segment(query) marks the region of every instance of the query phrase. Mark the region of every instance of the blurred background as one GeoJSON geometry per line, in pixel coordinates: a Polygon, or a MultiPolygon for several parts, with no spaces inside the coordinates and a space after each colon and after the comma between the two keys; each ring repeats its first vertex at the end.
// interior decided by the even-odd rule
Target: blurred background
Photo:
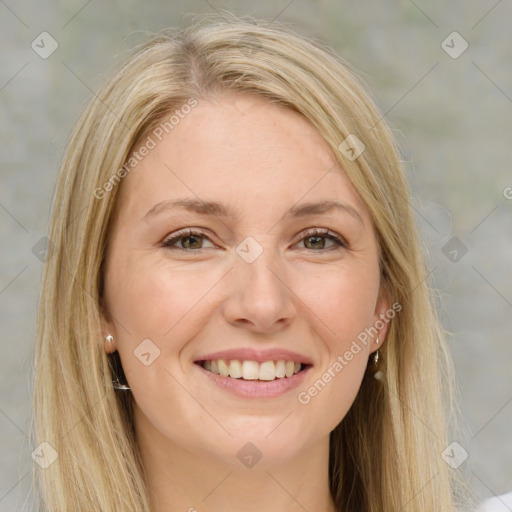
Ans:
{"type": "Polygon", "coordinates": [[[458,466],[452,471],[464,471],[480,499],[512,491],[512,55],[512,2],[475,0],[458,1],[366,0],[359,2],[331,0],[260,0],[254,8],[254,2],[221,0],[163,1],[77,0],[31,1],[0,0],[0,335],[2,351],[0,367],[0,511],[22,510],[31,488],[30,404],[31,360],[45,237],[60,159],[73,126],[82,110],[126,51],[145,40],[148,34],[168,27],[186,25],[193,15],[223,10],[289,23],[300,33],[327,42],[358,69],[398,139],[414,196],[413,204],[422,237],[432,286],[439,290],[438,305],[456,366],[464,433],[453,438],[458,466]]]}

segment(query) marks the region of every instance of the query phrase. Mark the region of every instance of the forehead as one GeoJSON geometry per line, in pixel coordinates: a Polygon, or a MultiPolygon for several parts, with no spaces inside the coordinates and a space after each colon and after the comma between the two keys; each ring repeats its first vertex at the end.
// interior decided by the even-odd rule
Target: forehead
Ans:
{"type": "Polygon", "coordinates": [[[180,197],[213,198],[232,205],[239,211],[246,209],[253,214],[265,208],[280,209],[298,202],[302,197],[306,201],[337,199],[348,201],[363,211],[365,206],[334,156],[330,147],[307,119],[296,111],[252,95],[227,93],[206,101],[202,101],[176,124],[172,130],[157,137],[150,133],[156,145],[122,182],[120,203],[132,211],[139,211],[158,202],[180,197]]]}

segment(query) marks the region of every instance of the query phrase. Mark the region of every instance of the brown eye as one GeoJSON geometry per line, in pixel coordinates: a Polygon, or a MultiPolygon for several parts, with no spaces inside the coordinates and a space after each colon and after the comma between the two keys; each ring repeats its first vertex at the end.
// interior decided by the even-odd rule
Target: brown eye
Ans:
{"type": "Polygon", "coordinates": [[[310,246],[308,246],[308,243],[305,243],[305,246],[310,249],[323,249],[325,245],[325,238],[327,238],[322,236],[318,236],[314,236],[306,237],[304,240],[308,241],[310,246]]]}
{"type": "Polygon", "coordinates": [[[304,242],[305,248],[315,251],[329,250],[337,246],[346,248],[347,246],[346,242],[340,237],[336,235],[332,234],[328,231],[313,230],[312,232],[306,233],[300,242],[304,242]],[[326,239],[331,241],[332,245],[326,247],[326,239]]]}
{"type": "Polygon", "coordinates": [[[190,230],[186,230],[185,232],[178,233],[172,237],[164,241],[162,245],[164,247],[172,249],[185,250],[199,250],[205,248],[203,246],[204,240],[210,240],[204,233],[190,230]],[[181,246],[174,245],[179,242],[181,246]]]}
{"type": "Polygon", "coordinates": [[[201,248],[202,244],[200,241],[202,242],[201,237],[194,235],[188,235],[184,237],[181,237],[182,241],[182,246],[183,248],[187,248],[196,249],[201,248]]]}

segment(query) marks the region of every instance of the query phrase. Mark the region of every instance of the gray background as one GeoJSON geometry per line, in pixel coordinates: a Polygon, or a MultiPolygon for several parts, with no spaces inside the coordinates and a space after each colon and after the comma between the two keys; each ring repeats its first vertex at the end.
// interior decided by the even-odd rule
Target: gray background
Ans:
{"type": "MultiPolygon", "coordinates": [[[[470,455],[458,470],[470,476],[472,489],[482,498],[512,490],[512,444],[510,433],[512,414],[512,321],[512,198],[511,150],[512,108],[512,37],[510,29],[512,2],[504,0],[440,2],[375,0],[356,2],[328,0],[315,2],[300,0],[261,1],[253,8],[250,2],[217,0],[143,2],[111,0],[23,2],[0,0],[0,329],[2,352],[0,363],[0,511],[20,510],[30,490],[30,448],[27,437],[30,414],[30,362],[42,265],[32,249],[46,233],[52,195],[60,159],[72,127],[82,109],[108,75],[113,64],[124,57],[126,50],[143,41],[146,33],[185,23],[188,15],[222,9],[290,22],[298,32],[327,41],[360,70],[400,142],[414,194],[414,206],[424,242],[433,285],[440,290],[439,306],[444,325],[451,332],[450,345],[456,365],[466,439],[457,439],[470,455]],[[58,42],[58,49],[44,60],[30,46],[44,30],[58,42]],[[458,58],[451,58],[440,45],[455,30],[470,44],[458,58]],[[454,235],[460,240],[455,262],[450,251],[454,235]]],[[[447,39],[454,52],[462,48],[457,40],[447,39]]]]}

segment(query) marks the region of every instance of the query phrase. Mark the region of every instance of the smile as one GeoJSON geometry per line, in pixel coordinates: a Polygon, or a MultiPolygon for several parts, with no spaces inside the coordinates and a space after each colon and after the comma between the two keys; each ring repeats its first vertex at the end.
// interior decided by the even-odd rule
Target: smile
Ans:
{"type": "Polygon", "coordinates": [[[305,369],[308,365],[302,364],[298,362],[281,360],[273,361],[272,360],[259,363],[252,360],[235,360],[217,359],[215,360],[207,360],[198,362],[203,368],[212,373],[223,377],[235,379],[248,380],[272,381],[277,379],[290,378],[305,369]]]}

